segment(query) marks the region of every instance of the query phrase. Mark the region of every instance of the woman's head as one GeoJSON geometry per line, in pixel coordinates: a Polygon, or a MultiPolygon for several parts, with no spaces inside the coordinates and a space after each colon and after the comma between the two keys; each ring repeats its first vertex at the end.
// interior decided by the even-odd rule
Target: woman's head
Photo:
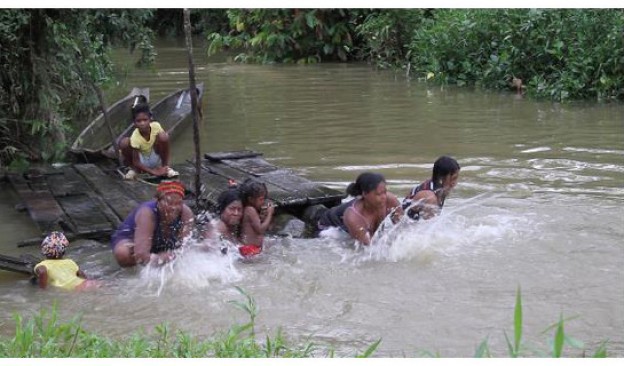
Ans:
{"type": "Polygon", "coordinates": [[[364,172],[358,176],[355,182],[350,184],[347,188],[347,194],[354,196],[362,196],[364,200],[373,205],[379,205],[386,201],[387,190],[386,189],[386,181],[383,175],[378,173],[364,172]]]}
{"type": "Polygon", "coordinates": [[[432,180],[436,187],[444,188],[447,192],[451,190],[456,186],[459,176],[460,166],[456,160],[448,156],[440,156],[435,162],[433,168],[432,176],[432,180]]]}
{"type": "Polygon", "coordinates": [[[66,247],[69,245],[69,242],[63,233],[57,231],[53,231],[42,241],[41,246],[41,251],[42,255],[49,259],[56,259],[64,257],[66,247]]]}
{"type": "Polygon", "coordinates": [[[180,216],[183,206],[183,201],[185,194],[185,189],[183,184],[178,181],[162,181],[157,187],[156,199],[157,199],[159,211],[163,216],[166,222],[171,222],[180,216]]]}
{"type": "Polygon", "coordinates": [[[262,182],[253,179],[249,179],[241,185],[240,190],[242,202],[244,206],[252,206],[259,210],[263,206],[264,202],[268,195],[268,191],[266,185],[262,182]]]}
{"type": "Polygon", "coordinates": [[[241,196],[239,190],[235,188],[229,188],[229,189],[221,193],[217,201],[218,206],[217,208],[221,221],[225,223],[228,226],[238,225],[241,222],[243,206],[241,196]]]}

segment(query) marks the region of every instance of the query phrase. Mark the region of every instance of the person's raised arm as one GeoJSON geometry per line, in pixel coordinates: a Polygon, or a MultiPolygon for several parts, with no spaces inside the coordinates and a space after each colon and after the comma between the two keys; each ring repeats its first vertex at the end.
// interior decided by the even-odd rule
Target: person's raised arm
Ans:
{"type": "Polygon", "coordinates": [[[152,210],[147,207],[141,207],[136,214],[135,218],[136,228],[135,227],[134,242],[135,246],[134,251],[136,262],[142,264],[147,264],[150,260],[150,253],[153,243],[153,237],[156,224],[156,217],[152,210]]]}
{"type": "Polygon", "coordinates": [[[357,240],[359,242],[365,245],[370,245],[371,239],[370,235],[366,227],[366,223],[363,218],[355,214],[353,206],[352,205],[350,209],[349,207],[344,214],[343,221],[348,230],[350,236],[357,240]]]}

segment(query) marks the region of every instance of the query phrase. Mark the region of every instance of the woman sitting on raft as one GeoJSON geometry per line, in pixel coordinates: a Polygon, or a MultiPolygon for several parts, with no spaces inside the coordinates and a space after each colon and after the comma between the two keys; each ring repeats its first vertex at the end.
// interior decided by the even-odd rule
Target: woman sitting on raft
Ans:
{"type": "Polygon", "coordinates": [[[428,219],[439,213],[442,208],[447,197],[457,184],[459,177],[460,166],[456,160],[447,156],[441,156],[436,160],[434,164],[431,178],[415,186],[403,201],[402,206],[408,216],[415,220],[424,219],[428,219]]]}
{"type": "Polygon", "coordinates": [[[139,264],[145,264],[149,263],[162,264],[175,258],[173,251],[182,245],[182,241],[190,235],[194,220],[193,212],[183,201],[185,190],[183,184],[177,181],[163,181],[157,186],[156,199],[143,203],[132,211],[112,236],[111,243],[113,254],[119,265],[123,267],[130,267],[139,264]]]}
{"type": "Polygon", "coordinates": [[[399,200],[394,194],[387,192],[385,179],[383,175],[376,173],[366,172],[359,175],[355,182],[350,184],[347,189],[347,194],[357,197],[355,199],[325,211],[319,219],[318,226],[321,231],[331,227],[339,227],[348,233],[353,238],[365,245],[369,245],[376,231],[387,215],[392,213],[392,220],[395,224],[403,213],[399,200]]]}

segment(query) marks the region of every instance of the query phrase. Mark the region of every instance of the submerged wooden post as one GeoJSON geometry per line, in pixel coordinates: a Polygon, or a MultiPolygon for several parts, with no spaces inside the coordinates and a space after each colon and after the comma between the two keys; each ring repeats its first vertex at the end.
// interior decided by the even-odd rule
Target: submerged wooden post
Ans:
{"type": "Polygon", "coordinates": [[[194,65],[192,55],[192,41],[191,34],[190,9],[186,8],[183,10],[184,24],[184,28],[186,37],[186,41],[189,69],[189,77],[190,87],[191,103],[193,123],[193,137],[195,152],[195,200],[196,208],[199,208],[200,186],[201,159],[200,152],[199,125],[199,120],[197,101],[197,91],[195,78],[194,65]]]}

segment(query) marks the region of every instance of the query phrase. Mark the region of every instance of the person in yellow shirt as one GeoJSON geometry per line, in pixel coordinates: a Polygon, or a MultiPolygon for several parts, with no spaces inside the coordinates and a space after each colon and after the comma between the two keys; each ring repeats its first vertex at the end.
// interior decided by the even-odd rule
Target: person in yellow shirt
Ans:
{"type": "Polygon", "coordinates": [[[152,115],[148,104],[144,103],[138,103],[132,110],[132,117],[134,122],[135,128],[131,136],[122,138],[119,144],[125,162],[130,168],[123,178],[128,179],[134,179],[138,173],[144,172],[155,176],[168,177],[170,178],[179,175],[176,171],[169,167],[170,153],[169,137],[166,131],[162,127],[159,122],[152,120],[152,115]]]}
{"type": "Polygon", "coordinates": [[[41,245],[41,253],[47,258],[34,267],[34,271],[39,287],[45,289],[48,285],[68,290],[81,290],[93,287],[97,287],[98,281],[87,280],[85,274],[73,260],[69,259],[64,259],[65,249],[70,243],[62,232],[54,231],[49,234],[43,241],[41,245]]]}

